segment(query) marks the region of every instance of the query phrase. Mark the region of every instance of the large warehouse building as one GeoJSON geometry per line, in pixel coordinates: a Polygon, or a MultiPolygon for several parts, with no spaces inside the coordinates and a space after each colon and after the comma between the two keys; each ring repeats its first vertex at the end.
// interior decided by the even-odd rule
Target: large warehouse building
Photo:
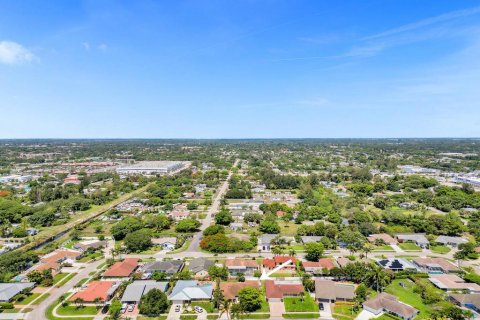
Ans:
{"type": "Polygon", "coordinates": [[[167,174],[186,168],[191,164],[187,161],[140,161],[138,162],[119,167],[115,170],[120,174],[137,174],[148,175],[167,174]]]}

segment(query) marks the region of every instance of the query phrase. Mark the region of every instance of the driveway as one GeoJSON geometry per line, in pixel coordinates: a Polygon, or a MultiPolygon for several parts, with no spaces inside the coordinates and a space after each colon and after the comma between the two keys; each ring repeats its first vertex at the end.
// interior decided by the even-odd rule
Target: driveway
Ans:
{"type": "Polygon", "coordinates": [[[285,313],[285,307],[283,302],[282,301],[278,302],[271,302],[273,301],[269,302],[270,312],[270,317],[273,318],[283,318],[283,314],[285,313]]]}
{"type": "Polygon", "coordinates": [[[395,244],[394,244],[389,245],[393,248],[396,253],[404,253],[404,252],[399,246],[395,244]]]}
{"type": "Polygon", "coordinates": [[[366,320],[379,317],[379,316],[383,314],[383,312],[382,312],[378,315],[376,315],[372,313],[371,312],[366,310],[362,310],[355,319],[356,320],[366,320]]]}
{"type": "Polygon", "coordinates": [[[333,319],[331,308],[331,304],[328,302],[324,302],[323,304],[324,310],[320,311],[319,311],[321,319],[333,319]]]}
{"type": "Polygon", "coordinates": [[[171,307],[167,316],[167,320],[175,320],[180,319],[180,316],[183,310],[183,306],[182,304],[173,304],[171,307]],[[179,312],[175,312],[175,309],[177,305],[181,306],[180,307],[180,311],[179,312]]]}

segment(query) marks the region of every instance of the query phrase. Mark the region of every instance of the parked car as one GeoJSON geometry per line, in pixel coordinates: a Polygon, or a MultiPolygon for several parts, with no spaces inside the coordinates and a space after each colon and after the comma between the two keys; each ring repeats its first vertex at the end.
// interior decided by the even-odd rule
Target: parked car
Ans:
{"type": "Polygon", "coordinates": [[[175,308],[175,312],[180,312],[180,305],[176,305],[175,308]]]}
{"type": "Polygon", "coordinates": [[[324,306],[323,303],[319,303],[319,308],[322,312],[324,310],[324,306]]]}
{"type": "Polygon", "coordinates": [[[120,313],[125,313],[127,309],[127,304],[125,303],[123,303],[120,311],[122,312],[120,313]]]}
{"type": "Polygon", "coordinates": [[[128,312],[132,312],[134,310],[134,306],[135,305],[132,304],[128,305],[127,310],[128,312]]]}

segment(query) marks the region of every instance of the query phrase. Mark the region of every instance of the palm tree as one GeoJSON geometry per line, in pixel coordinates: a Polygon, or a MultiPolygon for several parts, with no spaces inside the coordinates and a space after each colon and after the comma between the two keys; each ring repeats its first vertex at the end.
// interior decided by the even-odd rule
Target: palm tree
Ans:
{"type": "Polygon", "coordinates": [[[225,298],[225,299],[222,300],[219,306],[219,318],[224,314],[226,314],[228,320],[232,319],[229,317],[231,316],[230,311],[231,302],[230,300],[225,298]]]}
{"type": "Polygon", "coordinates": [[[375,288],[377,292],[382,291],[383,287],[384,287],[388,284],[389,280],[388,276],[382,268],[376,265],[371,265],[365,276],[365,279],[370,286],[375,288]]]}
{"type": "Polygon", "coordinates": [[[231,305],[231,314],[233,319],[244,318],[244,317],[247,313],[247,312],[242,306],[240,303],[236,303],[231,305]]]}
{"type": "Polygon", "coordinates": [[[271,249],[271,250],[274,255],[281,255],[283,251],[280,246],[276,246],[271,249]]]}
{"type": "Polygon", "coordinates": [[[291,256],[295,256],[296,254],[296,253],[295,249],[291,248],[289,250],[289,255],[291,256]]]}
{"type": "Polygon", "coordinates": [[[372,252],[373,250],[373,246],[371,244],[367,243],[362,247],[362,251],[364,252],[365,256],[365,258],[368,258],[368,253],[372,252]]]}

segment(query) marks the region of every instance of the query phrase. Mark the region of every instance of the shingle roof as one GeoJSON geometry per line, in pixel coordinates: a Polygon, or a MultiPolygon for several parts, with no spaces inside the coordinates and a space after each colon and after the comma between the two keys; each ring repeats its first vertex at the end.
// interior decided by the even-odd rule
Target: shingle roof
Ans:
{"type": "Polygon", "coordinates": [[[213,290],[213,285],[209,283],[207,284],[199,284],[199,282],[195,280],[179,280],[176,284],[168,298],[169,300],[182,301],[189,301],[193,299],[200,300],[207,299],[211,299],[213,290]]]}
{"type": "Polygon", "coordinates": [[[105,277],[126,277],[130,276],[133,271],[138,267],[138,260],[140,259],[132,258],[126,258],[126,259],[120,262],[118,262],[111,266],[103,275],[105,277]]]}
{"type": "Polygon", "coordinates": [[[332,300],[341,299],[352,300],[355,296],[355,287],[353,284],[341,283],[335,282],[331,280],[317,279],[315,282],[315,299],[327,299],[332,300]]]}
{"type": "Polygon", "coordinates": [[[304,268],[316,268],[321,269],[325,268],[329,270],[335,268],[336,266],[333,261],[329,258],[321,258],[318,262],[304,261],[302,261],[302,264],[304,268]]]}
{"type": "Polygon", "coordinates": [[[205,271],[208,270],[209,267],[215,264],[214,261],[201,257],[202,258],[197,258],[190,261],[189,264],[189,270],[195,273],[197,273],[201,271],[205,271]]]}
{"type": "Polygon", "coordinates": [[[152,289],[158,289],[162,291],[162,292],[166,292],[168,286],[168,282],[159,282],[152,280],[144,280],[140,281],[135,281],[126,287],[126,288],[121,300],[123,302],[139,302],[142,296],[147,293],[152,289]]]}
{"type": "Polygon", "coordinates": [[[254,268],[252,267],[258,268],[258,264],[256,260],[246,259],[228,259],[225,261],[225,265],[228,267],[247,267],[254,268]]]}
{"type": "Polygon", "coordinates": [[[392,243],[395,244],[397,243],[397,240],[396,240],[388,234],[384,233],[380,233],[382,234],[373,234],[367,237],[368,241],[370,242],[374,242],[377,240],[383,240],[385,243],[390,244],[392,243]]]}
{"type": "Polygon", "coordinates": [[[419,266],[423,268],[440,268],[447,272],[456,272],[461,270],[457,267],[457,266],[450,262],[442,258],[415,258],[417,259],[413,259],[413,262],[419,266]]]}
{"type": "Polygon", "coordinates": [[[446,290],[467,290],[475,292],[480,293],[480,286],[475,283],[469,283],[465,282],[465,280],[454,274],[431,274],[429,278],[430,282],[431,282],[439,288],[446,290]]]}
{"type": "Polygon", "coordinates": [[[386,310],[402,316],[405,318],[411,318],[417,314],[418,310],[404,303],[398,301],[397,297],[387,293],[383,292],[371,299],[364,302],[363,305],[372,309],[377,310],[385,309],[386,310]]]}
{"type": "Polygon", "coordinates": [[[441,235],[440,237],[439,235],[435,241],[435,242],[439,243],[448,244],[454,244],[458,245],[463,243],[467,243],[468,241],[467,239],[460,237],[447,236],[441,235]]]}
{"type": "Polygon", "coordinates": [[[6,302],[13,298],[16,295],[25,289],[34,287],[35,283],[33,282],[27,282],[23,283],[0,283],[0,301],[6,302]]]}
{"type": "Polygon", "coordinates": [[[180,271],[184,264],[184,262],[180,260],[173,260],[169,261],[156,261],[145,265],[144,270],[146,272],[152,272],[157,271],[164,272],[168,274],[172,275],[180,271]]]}

